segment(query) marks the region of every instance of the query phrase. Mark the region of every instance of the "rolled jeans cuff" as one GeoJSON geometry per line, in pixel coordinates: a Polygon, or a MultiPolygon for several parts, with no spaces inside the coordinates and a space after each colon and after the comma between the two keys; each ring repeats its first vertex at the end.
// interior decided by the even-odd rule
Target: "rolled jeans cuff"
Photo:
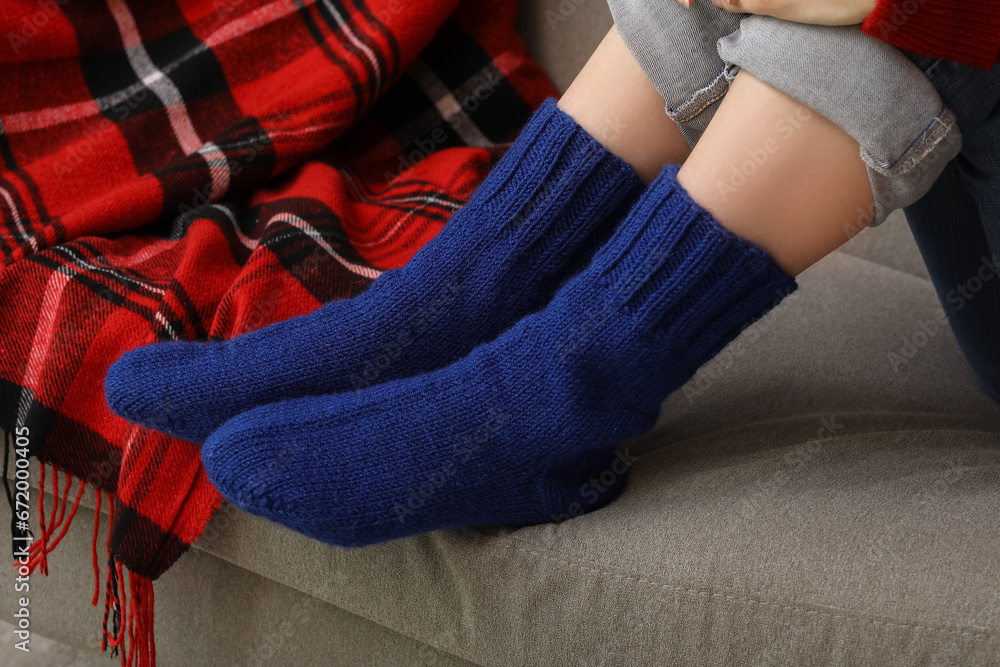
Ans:
{"type": "Polygon", "coordinates": [[[686,9],[671,0],[609,0],[619,32],[651,82],[665,100],[667,114],[676,124],[691,147],[699,140],[740,69],[782,91],[837,124],[859,143],[873,193],[874,211],[859,211],[857,220],[844,223],[859,226],[881,224],[892,211],[908,206],[926,194],[947,165],[961,150],[961,132],[953,115],[923,71],[898,49],[862,33],[858,27],[813,26],[748,14],[731,14],[702,1],[686,9]]]}

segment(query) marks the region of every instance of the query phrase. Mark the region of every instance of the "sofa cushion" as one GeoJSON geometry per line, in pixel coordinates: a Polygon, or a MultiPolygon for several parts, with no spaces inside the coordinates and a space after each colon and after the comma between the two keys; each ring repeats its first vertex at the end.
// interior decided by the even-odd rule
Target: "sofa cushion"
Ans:
{"type": "MultiPolygon", "coordinates": [[[[270,580],[197,549],[192,549],[154,583],[156,657],[160,667],[268,667],[274,665],[341,665],[347,667],[396,667],[407,665],[442,667],[470,667],[474,665],[275,581],[270,580]]],[[[103,598],[99,607],[90,606],[94,583],[90,553],[94,510],[81,506],[70,530],[49,558],[50,570],[48,577],[37,572],[30,578],[30,654],[14,649],[13,640],[0,644],[0,665],[23,667],[116,667],[118,659],[99,653],[103,598]]],[[[19,608],[15,600],[24,594],[9,586],[2,587],[0,602],[13,611],[19,608]]],[[[106,538],[107,516],[102,506],[100,546],[106,538]]],[[[0,619],[0,628],[13,638],[13,627],[0,619]]],[[[101,562],[101,586],[107,571],[101,562]]],[[[93,505],[92,494],[80,504],[93,505]]],[[[51,507],[51,494],[46,499],[46,507],[51,507]]]]}

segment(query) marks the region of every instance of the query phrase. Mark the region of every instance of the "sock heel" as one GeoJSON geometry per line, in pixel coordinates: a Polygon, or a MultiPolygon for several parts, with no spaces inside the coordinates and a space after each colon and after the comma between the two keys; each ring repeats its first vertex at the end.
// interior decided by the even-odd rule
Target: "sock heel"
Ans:
{"type": "Polygon", "coordinates": [[[621,451],[612,448],[581,453],[568,458],[566,467],[554,463],[539,481],[539,494],[544,500],[540,505],[548,509],[547,513],[541,518],[542,522],[559,522],[597,510],[615,500],[625,488],[629,472],[636,459],[628,453],[628,447],[621,451]]]}

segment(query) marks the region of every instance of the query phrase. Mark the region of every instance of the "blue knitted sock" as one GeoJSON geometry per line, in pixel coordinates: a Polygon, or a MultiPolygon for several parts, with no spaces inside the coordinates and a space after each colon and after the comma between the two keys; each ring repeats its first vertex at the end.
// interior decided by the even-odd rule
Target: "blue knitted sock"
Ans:
{"type": "Polygon", "coordinates": [[[641,191],[641,182],[631,167],[605,149],[549,99],[538,109],[513,145],[474,194],[469,203],[405,267],[384,274],[364,293],[352,299],[329,303],[315,311],[224,342],[208,343],[174,342],[153,344],[126,354],[111,367],[106,379],[106,396],[111,409],[123,417],[194,442],[201,442],[224,421],[253,407],[291,398],[346,391],[443,367],[467,354],[475,345],[492,339],[525,315],[544,305],[578,262],[581,251],[593,252],[605,228],[618,222],[641,191]]]}
{"type": "Polygon", "coordinates": [[[256,408],[229,420],[203,444],[202,459],[212,483],[235,505],[330,544],[358,546],[447,527],[482,524],[532,524],[562,519],[601,507],[621,492],[629,462],[616,452],[616,444],[654,426],[662,401],[749,324],[793,291],[797,285],[764,251],[723,228],[677,184],[675,166],[661,174],[587,268],[567,283],[544,309],[526,317],[492,342],[479,346],[460,361],[437,371],[348,393],[291,400],[256,408]]]}

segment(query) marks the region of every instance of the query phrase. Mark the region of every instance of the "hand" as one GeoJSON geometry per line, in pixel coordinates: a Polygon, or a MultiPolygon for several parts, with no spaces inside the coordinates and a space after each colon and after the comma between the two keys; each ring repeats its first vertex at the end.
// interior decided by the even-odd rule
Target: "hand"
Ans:
{"type": "MultiPolygon", "coordinates": [[[[769,16],[794,22],[824,25],[852,25],[862,23],[875,8],[878,0],[712,0],[714,5],[731,13],[750,13],[769,16]]],[[[690,7],[693,0],[677,0],[683,7],[690,7]]]]}

